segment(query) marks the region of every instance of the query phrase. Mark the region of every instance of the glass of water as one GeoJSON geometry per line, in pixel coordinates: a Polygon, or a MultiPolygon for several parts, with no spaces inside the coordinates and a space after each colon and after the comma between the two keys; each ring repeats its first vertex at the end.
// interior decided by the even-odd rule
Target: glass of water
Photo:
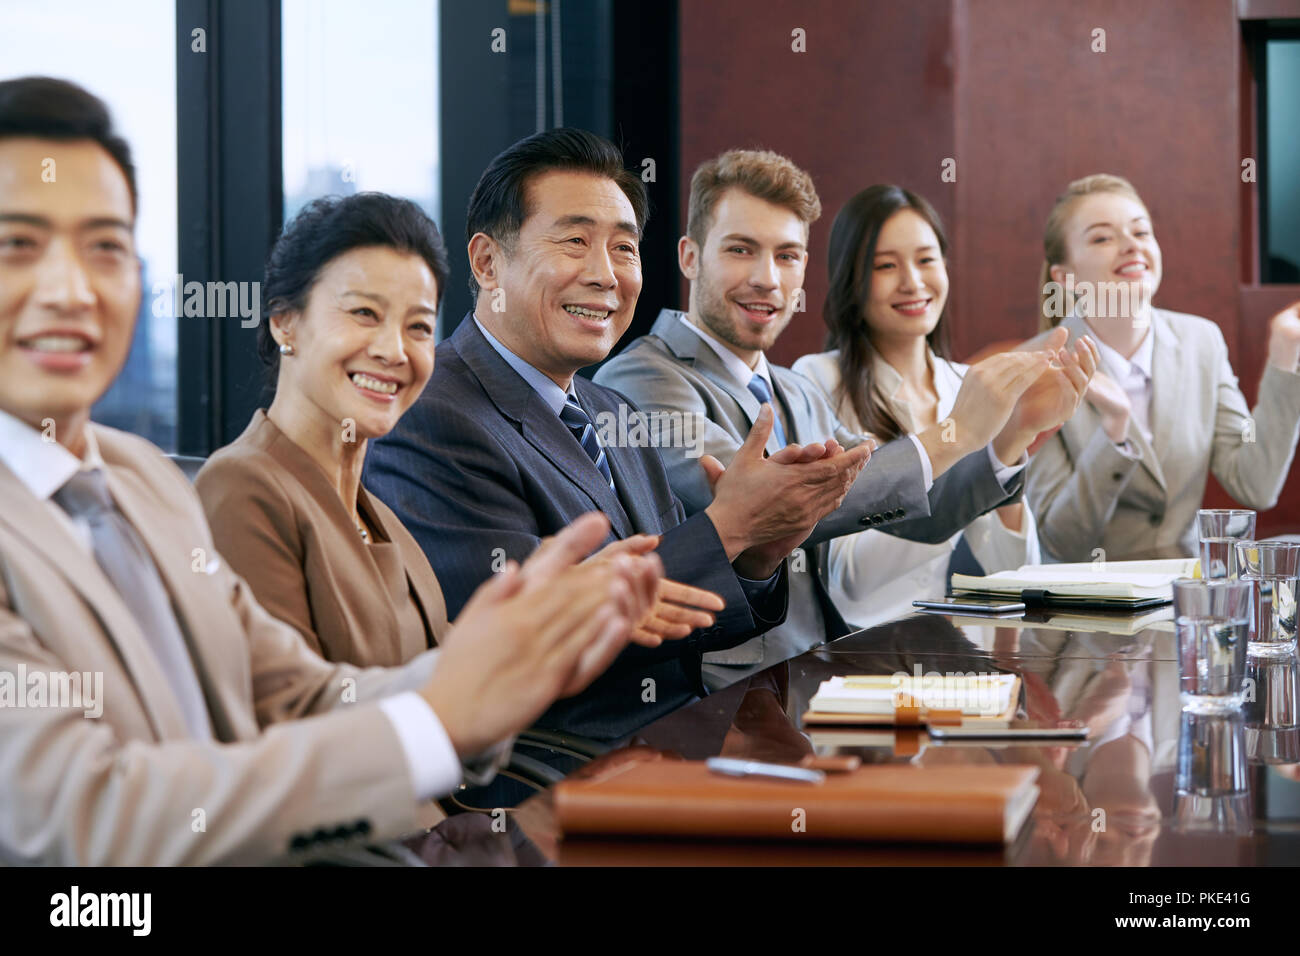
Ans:
{"type": "Polygon", "coordinates": [[[1297,585],[1300,581],[1300,543],[1276,541],[1243,541],[1236,544],[1238,564],[1241,578],[1253,585],[1253,615],[1248,652],[1255,656],[1282,657],[1291,654],[1296,647],[1297,631],[1297,585]]]}
{"type": "Polygon", "coordinates": [[[1234,579],[1238,577],[1235,548],[1236,542],[1255,538],[1256,511],[1244,509],[1201,509],[1197,514],[1200,547],[1201,577],[1207,580],[1223,578],[1234,579]]]}
{"type": "Polygon", "coordinates": [[[1181,702],[1184,709],[1199,714],[1228,714],[1239,710],[1243,702],[1252,587],[1247,581],[1181,579],[1173,582],[1174,613],[1177,636],[1181,702]]]}

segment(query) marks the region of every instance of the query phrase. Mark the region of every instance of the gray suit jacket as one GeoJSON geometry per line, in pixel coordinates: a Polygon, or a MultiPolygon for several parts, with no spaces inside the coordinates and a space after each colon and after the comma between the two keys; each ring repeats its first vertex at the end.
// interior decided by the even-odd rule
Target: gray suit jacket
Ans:
{"type": "MultiPolygon", "coordinates": [[[[1112,560],[1196,555],[1198,547],[1195,513],[1201,508],[1210,469],[1228,493],[1245,507],[1263,511],[1276,505],[1295,451],[1300,420],[1300,375],[1265,367],[1253,419],[1229,362],[1227,347],[1218,326],[1205,318],[1157,309],[1153,311],[1151,442],[1130,428],[1131,457],[1124,455],[1102,430],[1100,416],[1087,402],[1035,456],[1029,466],[1026,493],[1036,517],[1043,550],[1059,561],[1087,561],[1098,547],[1112,560]]],[[[1063,321],[1072,342],[1088,330],[1084,320],[1073,316],[1063,321]]]]}
{"type": "MultiPolygon", "coordinates": [[[[785,624],[741,646],[707,656],[706,678],[721,685],[785,659],[845,632],[845,625],[827,597],[820,569],[824,566],[823,542],[870,527],[913,540],[935,543],[947,540],[981,514],[1019,497],[1021,478],[1007,491],[998,482],[985,450],[966,457],[936,481],[928,495],[924,491],[920,458],[912,441],[905,438],[879,447],[839,509],[821,521],[791,562],[789,610],[785,624]]],[[[697,458],[708,453],[728,465],[756,418],[761,404],[744,386],[736,381],[712,349],[681,322],[681,311],[663,310],[651,331],[598,370],[595,381],[624,393],[646,412],[686,412],[698,426],[697,442],[660,448],[672,486],[690,515],[703,510],[713,498],[697,458]]],[[[833,437],[847,448],[861,443],[865,437],[844,427],[815,383],[788,368],[770,366],[789,440],[807,444],[833,437]]],[[[775,437],[769,439],[768,453],[780,450],[775,437]]]]}

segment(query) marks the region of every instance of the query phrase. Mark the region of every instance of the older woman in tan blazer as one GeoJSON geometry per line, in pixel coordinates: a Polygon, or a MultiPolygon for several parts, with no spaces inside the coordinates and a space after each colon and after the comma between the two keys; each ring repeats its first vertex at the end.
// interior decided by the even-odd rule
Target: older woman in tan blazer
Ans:
{"type": "Polygon", "coordinates": [[[1074,182],[1058,200],[1047,222],[1042,280],[1044,326],[1066,326],[1073,338],[1088,333],[1100,344],[1101,362],[1087,393],[1087,403],[1031,458],[1025,495],[1035,514],[1044,551],[1060,561],[1115,560],[1195,555],[1197,547],[1196,517],[1210,471],[1234,499],[1245,507],[1263,511],[1275,505],[1289,471],[1300,431],[1300,302],[1281,312],[1271,320],[1267,362],[1253,413],[1241,394],[1219,326],[1205,318],[1156,308],[1151,304],[1161,279],[1162,261],[1150,214],[1131,184],[1117,176],[1095,175],[1074,182]]]}
{"type": "MultiPolygon", "coordinates": [[[[398,664],[437,644],[448,627],[441,587],[421,547],[390,510],[360,484],[368,441],[388,433],[425,387],[433,371],[436,315],[448,273],[446,250],[433,222],[414,204],[380,193],[315,200],[291,222],[271,252],[263,286],[268,322],[261,327],[260,349],[276,380],[275,397],[268,410],[258,410],[242,436],[209,459],[195,481],[219,551],[249,583],[262,606],[293,627],[326,659],[365,666],[398,664]]],[[[651,646],[711,625],[722,600],[711,593],[669,581],[633,639],[651,646]]],[[[650,551],[658,539],[639,535],[607,547],[595,557],[650,551]]]]}

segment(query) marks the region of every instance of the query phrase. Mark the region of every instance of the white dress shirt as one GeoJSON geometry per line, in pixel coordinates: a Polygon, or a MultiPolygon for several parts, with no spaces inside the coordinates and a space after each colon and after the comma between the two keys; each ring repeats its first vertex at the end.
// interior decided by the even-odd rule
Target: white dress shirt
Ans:
{"type": "MultiPolygon", "coordinates": [[[[942,596],[948,588],[948,569],[954,548],[963,536],[986,573],[1039,563],[1041,559],[1034,517],[1027,506],[1022,511],[1021,531],[1007,529],[995,511],[986,513],[946,541],[932,545],[896,537],[879,530],[868,530],[831,540],[827,564],[827,583],[830,597],[848,623],[868,628],[915,612],[911,601],[942,596]]],[[[913,433],[916,426],[908,403],[896,395],[904,380],[888,363],[878,357],[875,364],[876,398],[887,403],[904,432],[913,433]]],[[[938,397],[937,419],[949,417],[967,367],[928,354],[938,397]]],[[[834,405],[840,379],[837,351],[801,357],[793,368],[814,381],[834,405]]],[[[861,432],[862,425],[848,400],[836,404],[837,417],[850,428],[861,432]]],[[[1004,485],[1025,465],[1003,466],[989,446],[988,451],[999,481],[1004,485]]]]}
{"type": "Polygon", "coordinates": [[[1154,336],[1149,328],[1141,343],[1132,358],[1126,358],[1102,340],[1098,334],[1088,326],[1099,351],[1101,360],[1101,370],[1114,380],[1125,393],[1131,406],[1130,421],[1149,443],[1151,439],[1150,420],[1150,411],[1152,400],[1152,372],[1154,336]]]}
{"type": "MultiPolygon", "coordinates": [[[[58,442],[46,439],[43,433],[4,411],[0,411],[0,462],[15,475],[82,547],[87,554],[93,556],[93,542],[88,523],[84,518],[73,518],[52,498],[77,471],[105,468],[93,433],[86,429],[86,454],[80,459],[58,442]]],[[[392,724],[400,742],[410,770],[417,801],[422,802],[453,791],[462,779],[462,765],[443,726],[433,710],[418,692],[406,691],[378,701],[378,705],[392,724]]]]}

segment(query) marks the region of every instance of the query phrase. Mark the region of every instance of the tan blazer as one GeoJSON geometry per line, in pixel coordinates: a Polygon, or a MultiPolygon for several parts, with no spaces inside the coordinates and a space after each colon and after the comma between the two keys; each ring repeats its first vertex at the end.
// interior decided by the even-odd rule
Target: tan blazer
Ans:
{"type": "Polygon", "coordinates": [[[262,608],[297,628],[312,649],[327,659],[363,666],[401,664],[437,643],[448,627],[442,591],[422,549],[384,503],[359,488],[358,507],[372,533],[369,545],[361,537],[329,478],[316,462],[259,409],[242,436],[213,455],[194,481],[218,549],[236,572],[247,580],[262,608]]]}
{"type": "Polygon", "coordinates": [[[296,632],[263,610],[216,550],[197,496],[184,476],[152,444],[126,433],[92,425],[104,461],[111,495],[155,558],[194,660],[218,743],[191,741],[178,705],[167,695],[148,692],[166,682],[134,619],[92,557],[13,473],[0,463],[0,676],[54,671],[102,673],[102,716],[89,720],[80,708],[0,706],[0,857],[4,862],[71,865],[249,863],[324,847],[341,849],[384,840],[415,829],[418,809],[410,773],[394,726],[373,702],[385,695],[425,685],[436,664],[437,651],[423,654],[401,669],[364,669],[327,663],[310,651],[296,632]]]}
{"type": "MultiPolygon", "coordinates": [[[[1199,546],[1194,516],[1202,504],[1209,470],[1241,506],[1261,511],[1275,506],[1294,456],[1300,419],[1300,376],[1266,366],[1253,418],[1230,365],[1226,345],[1217,324],[1198,316],[1153,309],[1151,443],[1132,427],[1128,436],[1135,457],[1124,456],[1103,432],[1099,414],[1086,402],[1034,456],[1027,471],[1026,497],[1037,518],[1040,541],[1046,554],[1060,561],[1090,561],[1096,548],[1104,549],[1106,559],[1117,560],[1196,555],[1199,546]]],[[[1088,329],[1083,320],[1072,316],[1061,323],[1069,329],[1071,343],[1088,329]]]]}

